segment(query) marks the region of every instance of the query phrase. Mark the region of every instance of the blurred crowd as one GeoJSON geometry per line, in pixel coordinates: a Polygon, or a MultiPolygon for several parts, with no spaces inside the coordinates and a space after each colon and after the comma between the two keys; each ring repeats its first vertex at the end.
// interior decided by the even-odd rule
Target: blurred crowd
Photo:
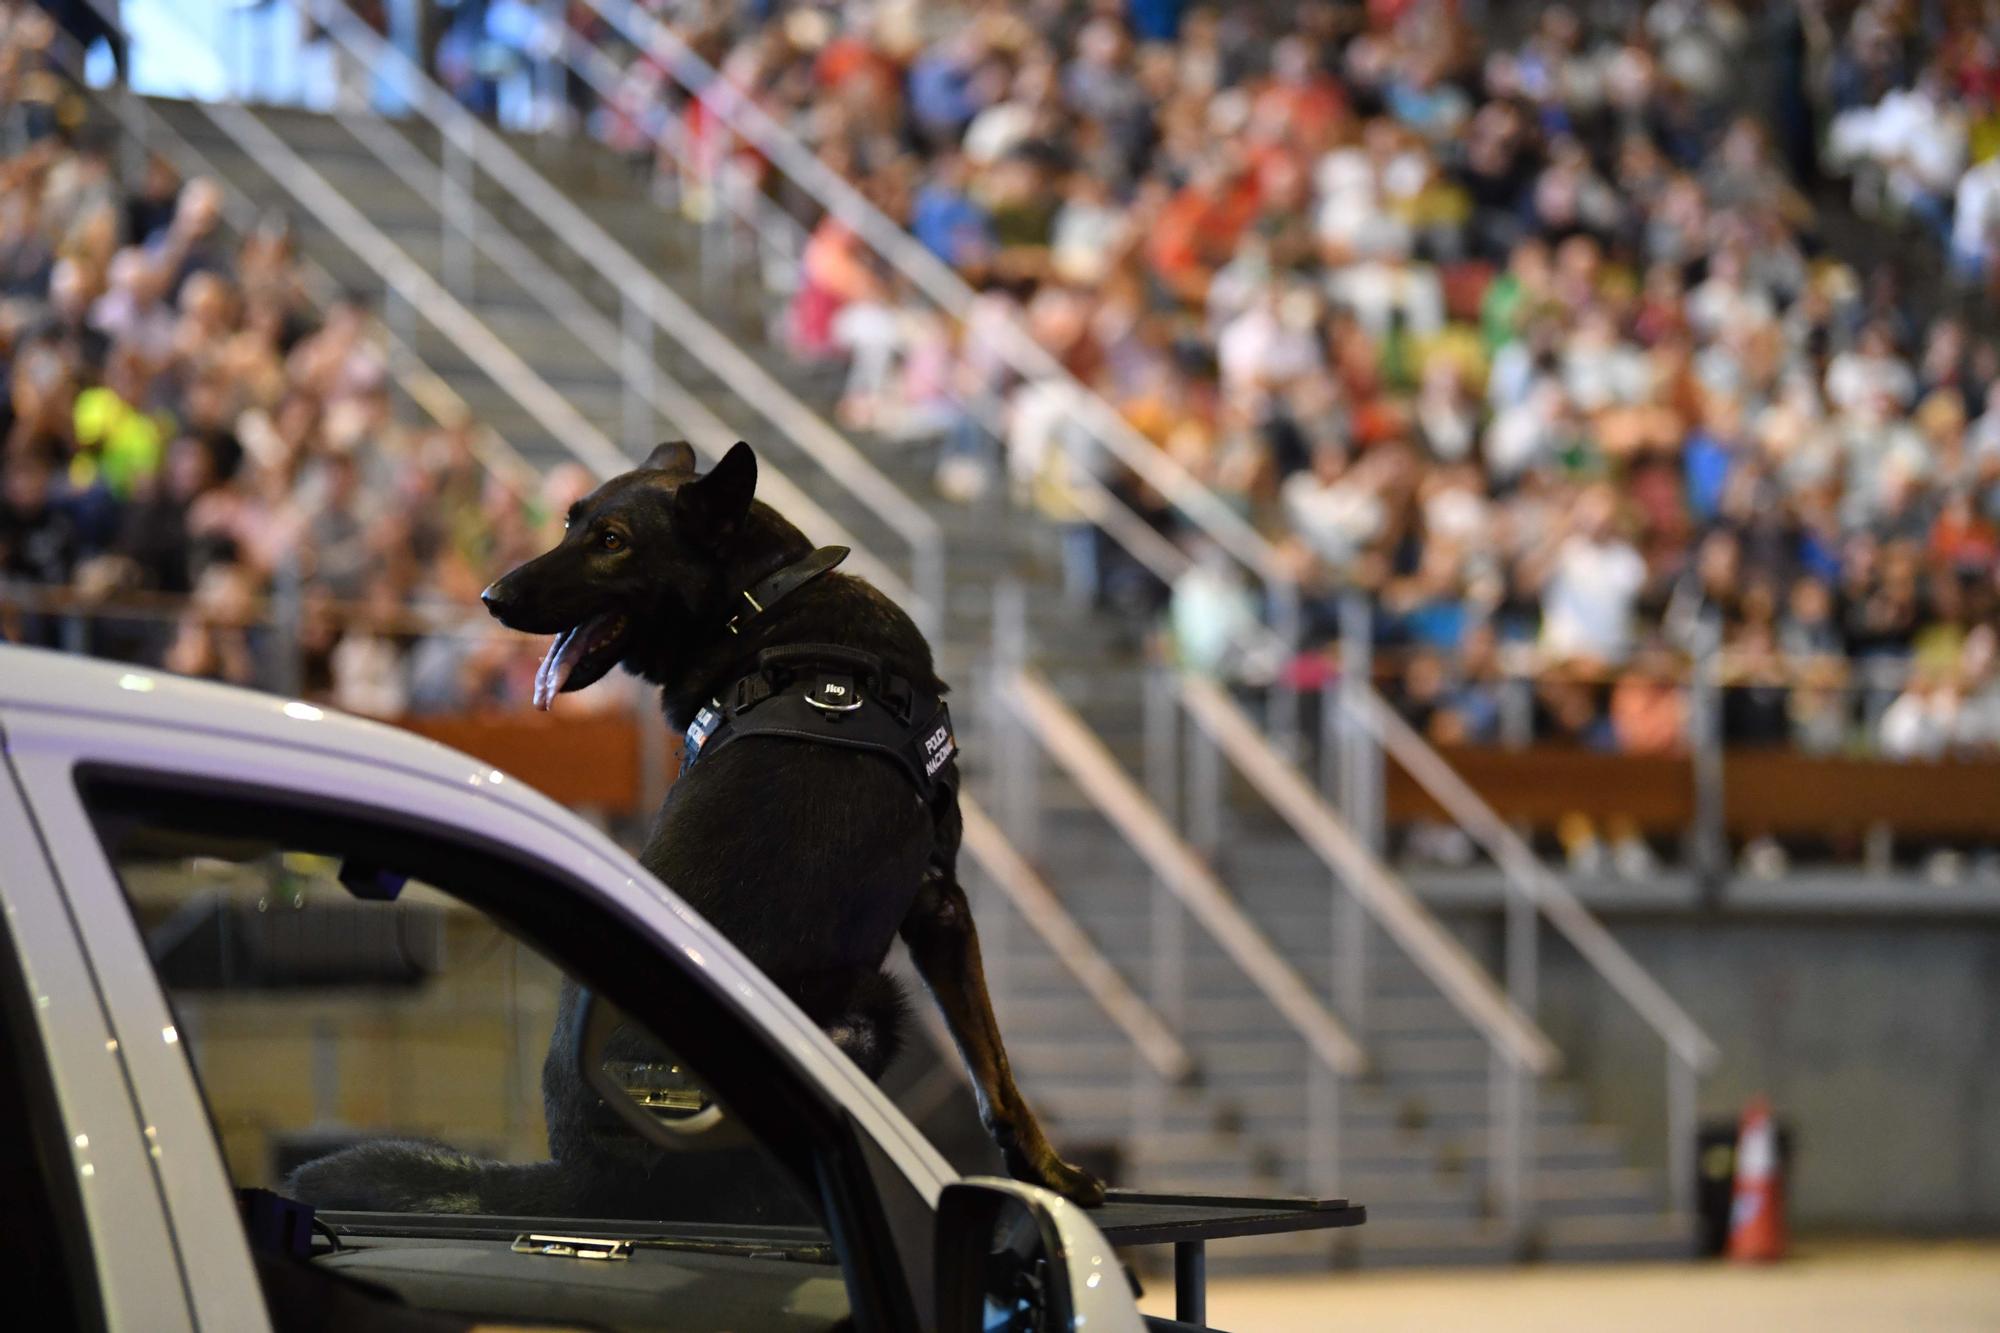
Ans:
{"type": "Polygon", "coordinates": [[[552,477],[548,496],[517,495],[482,467],[470,421],[424,430],[398,419],[380,326],[361,304],[337,296],[316,307],[288,225],[273,214],[233,237],[224,233],[220,187],[151,159],[136,180],[121,180],[115,144],[92,133],[73,88],[50,71],[51,24],[34,8],[4,5],[0,21],[0,360],[8,390],[0,405],[0,638],[90,651],[222,681],[284,688],[366,714],[453,711],[528,698],[535,645],[487,633],[476,596],[489,571],[541,548],[549,505],[559,515],[577,479],[552,477]]]}
{"type": "MultiPolygon", "coordinates": [[[[641,152],[668,116],[677,156],[719,164],[710,188],[748,181],[807,228],[784,328],[795,354],[845,366],[844,424],[892,440],[940,441],[939,489],[966,501],[999,484],[1071,527],[1069,585],[1081,597],[1167,608],[1182,658],[1226,675],[1320,677],[1341,588],[1365,587],[1393,690],[1439,739],[1482,743],[1515,734],[1646,753],[1685,747],[1691,663],[1716,645],[1729,741],[1928,755],[1999,748],[2000,356],[1977,322],[1984,310],[1921,278],[1927,253],[1977,287],[2000,229],[2000,5],[1926,0],[1754,4],[1701,0],[1534,5],[1417,0],[1218,7],[1161,0],[978,2],[951,14],[885,0],[854,5],[665,3],[647,6],[980,293],[963,325],[950,326],[838,219],[814,209],[642,54],[632,53],[628,98],[584,109],[603,136],[641,152]],[[992,332],[1010,319],[1276,542],[1305,588],[1313,650],[1296,662],[1255,661],[1238,630],[1260,619],[1257,592],[1157,500],[1079,438],[1073,389],[1010,375],[992,332]],[[1163,589],[1084,522],[1077,488],[1101,481],[1195,557],[1190,572],[1163,589]],[[1917,228],[1916,263],[1833,244],[1823,204],[1843,176],[1884,239],[1917,228]],[[1510,710],[1508,679],[1537,680],[1510,710]]],[[[581,0],[570,21],[603,41],[616,33],[581,0]]]]}
{"type": "Polygon", "coordinates": [[[1952,278],[1966,288],[1990,297],[2000,268],[2000,160],[2000,29],[1986,5],[1970,4],[1920,6],[1872,4],[1855,7],[1844,24],[1832,23],[1817,7],[1806,8],[1803,34],[1808,42],[1819,102],[1829,123],[1825,152],[1830,169],[1849,179],[1853,205],[1862,215],[1888,224],[1913,227],[1947,250],[1952,278]]]}
{"type": "MultiPolygon", "coordinates": [[[[658,160],[691,210],[738,189],[790,215],[803,238],[784,270],[783,341],[839,376],[841,423],[877,445],[936,448],[939,491],[966,503],[1003,490],[1061,524],[1071,594],[1165,621],[1184,661],[1249,682],[1324,678],[1343,590],[1364,589],[1390,694],[1440,741],[1551,740],[1642,753],[1684,749],[1696,661],[1722,686],[1728,740],[1919,757],[2000,748],[2000,358],[1982,321],[2000,226],[2000,6],[1968,0],[1598,0],[1573,6],[1410,0],[1219,7],[1164,0],[804,4],[653,0],[644,5],[975,289],[968,316],[947,321],[838,219],[822,212],[646,54],[621,47],[616,3],[568,0],[562,20],[628,60],[618,96],[550,75],[557,10],[494,0],[423,6],[427,64],[469,105],[520,125],[579,120],[616,147],[658,160]],[[1307,652],[1284,661],[1245,650],[1268,609],[1234,564],[1083,437],[1072,382],[1020,378],[994,348],[1015,321],[1130,424],[1268,535],[1306,592],[1307,652]],[[1188,553],[1189,572],[1163,584],[1086,521],[1083,491],[1107,488],[1188,553]]],[[[529,665],[471,631],[478,576],[528,549],[574,477],[522,498],[479,468],[472,423],[420,430],[394,414],[380,330],[352,301],[314,308],[281,221],[222,240],[215,187],[154,164],[123,182],[104,147],[61,123],[28,8],[3,11],[10,128],[0,199],[0,350],[10,375],[0,553],[5,578],[103,604],[191,594],[170,621],[98,620],[113,649],[232,679],[268,672],[279,637],[242,627],[296,588],[305,688],[374,712],[497,700],[529,665]]],[[[15,603],[10,634],[55,637],[62,619],[15,603]]]]}

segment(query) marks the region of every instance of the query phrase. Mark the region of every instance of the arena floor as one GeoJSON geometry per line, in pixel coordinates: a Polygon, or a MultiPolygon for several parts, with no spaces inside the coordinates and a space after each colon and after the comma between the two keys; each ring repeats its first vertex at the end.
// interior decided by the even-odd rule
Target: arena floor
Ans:
{"type": "MultiPolygon", "coordinates": [[[[1216,1279],[1210,1289],[1209,1320],[1233,1333],[1326,1333],[1337,1328],[1377,1333],[1416,1333],[1617,1330],[1621,1333],[1810,1330],[1816,1333],[1910,1329],[1933,1333],[1989,1333],[2000,1328],[2000,1242],[1822,1242],[1801,1246],[1790,1261],[1761,1269],[1714,1264],[1563,1267],[1363,1273],[1310,1278],[1216,1279]]],[[[1149,1314],[1172,1314],[1171,1279],[1155,1280],[1142,1306],[1149,1314]]]]}

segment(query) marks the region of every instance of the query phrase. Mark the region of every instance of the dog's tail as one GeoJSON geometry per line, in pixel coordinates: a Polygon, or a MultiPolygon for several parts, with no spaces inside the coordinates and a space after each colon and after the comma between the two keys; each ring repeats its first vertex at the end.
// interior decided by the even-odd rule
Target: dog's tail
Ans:
{"type": "Polygon", "coordinates": [[[909,1006],[903,987],[895,978],[880,972],[870,974],[853,987],[841,1012],[824,1025],[829,1038],[872,1080],[879,1080],[902,1048],[909,1006]]]}
{"type": "Polygon", "coordinates": [[[284,1183],[287,1196],[322,1209],[463,1214],[562,1215],[570,1208],[573,1184],[553,1162],[515,1164],[480,1158],[432,1141],[387,1139],[358,1144],[299,1166],[284,1183]]]}

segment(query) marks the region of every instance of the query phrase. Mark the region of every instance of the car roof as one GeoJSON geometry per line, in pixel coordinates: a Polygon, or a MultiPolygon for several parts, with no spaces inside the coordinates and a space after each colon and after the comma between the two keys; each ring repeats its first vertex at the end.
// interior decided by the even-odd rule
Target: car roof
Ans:
{"type": "MultiPolygon", "coordinates": [[[[453,783],[487,783],[497,771],[490,765],[406,730],[293,698],[176,675],[164,671],[42,649],[0,644],[0,711],[31,710],[261,741],[284,747],[301,744],[453,783]]],[[[539,813],[562,808],[520,782],[512,782],[507,796],[536,804],[539,813]]]]}

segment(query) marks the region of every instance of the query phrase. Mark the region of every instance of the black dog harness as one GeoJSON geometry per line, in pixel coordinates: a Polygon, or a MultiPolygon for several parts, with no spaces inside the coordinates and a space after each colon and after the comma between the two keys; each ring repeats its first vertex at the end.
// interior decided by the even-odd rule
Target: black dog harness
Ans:
{"type": "MultiPolygon", "coordinates": [[[[756,669],[735,682],[699,711],[686,730],[680,771],[684,776],[698,759],[752,736],[773,736],[876,753],[892,762],[911,780],[920,804],[936,809],[955,796],[957,744],[944,698],[889,672],[877,655],[840,645],[804,644],[767,648],[758,654],[756,669]]],[[[847,553],[846,548],[828,547],[778,571],[742,594],[749,607],[728,622],[732,634],[741,620],[768,609],[774,602],[836,566],[847,553]]]]}

